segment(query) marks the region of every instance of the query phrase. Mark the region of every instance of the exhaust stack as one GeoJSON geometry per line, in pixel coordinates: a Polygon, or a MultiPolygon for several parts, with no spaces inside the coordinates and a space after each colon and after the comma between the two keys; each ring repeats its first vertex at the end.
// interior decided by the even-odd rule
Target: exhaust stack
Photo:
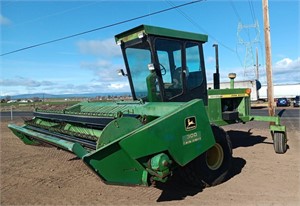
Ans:
{"type": "Polygon", "coordinates": [[[234,89],[234,80],[236,77],[236,73],[229,73],[228,76],[230,79],[230,89],[234,89]]]}
{"type": "Polygon", "coordinates": [[[220,82],[219,67],[218,51],[218,46],[217,44],[213,44],[213,47],[215,47],[215,51],[216,65],[216,73],[213,74],[214,89],[220,89],[220,82]]]}

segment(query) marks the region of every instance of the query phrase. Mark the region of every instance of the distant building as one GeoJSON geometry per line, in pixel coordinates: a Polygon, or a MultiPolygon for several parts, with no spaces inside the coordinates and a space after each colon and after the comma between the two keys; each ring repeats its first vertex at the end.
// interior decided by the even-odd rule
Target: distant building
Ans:
{"type": "MultiPolygon", "coordinates": [[[[285,97],[291,99],[295,98],[295,96],[300,95],[300,83],[296,84],[280,84],[274,85],[274,98],[280,98],[285,97]]],[[[261,89],[259,91],[259,97],[262,99],[267,99],[267,85],[263,85],[261,89]]]]}
{"type": "MultiPolygon", "coordinates": [[[[234,87],[237,88],[250,88],[251,90],[251,101],[255,101],[259,99],[267,99],[267,85],[259,85],[261,84],[254,80],[246,80],[244,81],[235,81],[234,83],[234,87]]],[[[274,87],[274,97],[275,99],[285,97],[289,99],[294,99],[296,95],[300,95],[300,83],[296,83],[298,84],[275,84],[274,87]]],[[[223,89],[230,88],[230,83],[228,82],[223,82],[221,83],[220,84],[220,89],[223,89]]],[[[208,83],[207,86],[208,90],[209,88],[213,89],[213,83],[208,83]]]]}

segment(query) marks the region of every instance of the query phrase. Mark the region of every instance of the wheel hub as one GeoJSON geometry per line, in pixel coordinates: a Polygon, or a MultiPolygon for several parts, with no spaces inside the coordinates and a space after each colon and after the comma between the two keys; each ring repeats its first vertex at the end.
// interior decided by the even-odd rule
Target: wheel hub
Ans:
{"type": "Polygon", "coordinates": [[[214,170],[216,170],[220,168],[223,162],[224,158],[224,154],[223,149],[220,144],[216,143],[215,145],[206,152],[206,163],[209,169],[214,170]]]}

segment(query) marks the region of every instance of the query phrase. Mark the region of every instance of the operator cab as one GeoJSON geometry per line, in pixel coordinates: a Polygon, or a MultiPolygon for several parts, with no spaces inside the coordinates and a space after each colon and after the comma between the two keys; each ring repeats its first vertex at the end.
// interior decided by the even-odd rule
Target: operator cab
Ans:
{"type": "Polygon", "coordinates": [[[202,46],[207,40],[207,36],[199,34],[180,31],[144,25],[140,26],[115,36],[117,44],[121,45],[128,78],[132,93],[133,99],[142,99],[149,102],[173,101],[182,102],[188,101],[197,98],[202,98],[207,105],[207,89],[203,50],[202,46]]]}

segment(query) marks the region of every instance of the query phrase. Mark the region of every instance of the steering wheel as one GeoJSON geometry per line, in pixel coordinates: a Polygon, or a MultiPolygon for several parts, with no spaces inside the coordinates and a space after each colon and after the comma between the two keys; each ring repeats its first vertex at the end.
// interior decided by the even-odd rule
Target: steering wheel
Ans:
{"type": "Polygon", "coordinates": [[[167,72],[165,67],[160,63],[159,63],[162,76],[163,74],[164,76],[167,72]]]}

